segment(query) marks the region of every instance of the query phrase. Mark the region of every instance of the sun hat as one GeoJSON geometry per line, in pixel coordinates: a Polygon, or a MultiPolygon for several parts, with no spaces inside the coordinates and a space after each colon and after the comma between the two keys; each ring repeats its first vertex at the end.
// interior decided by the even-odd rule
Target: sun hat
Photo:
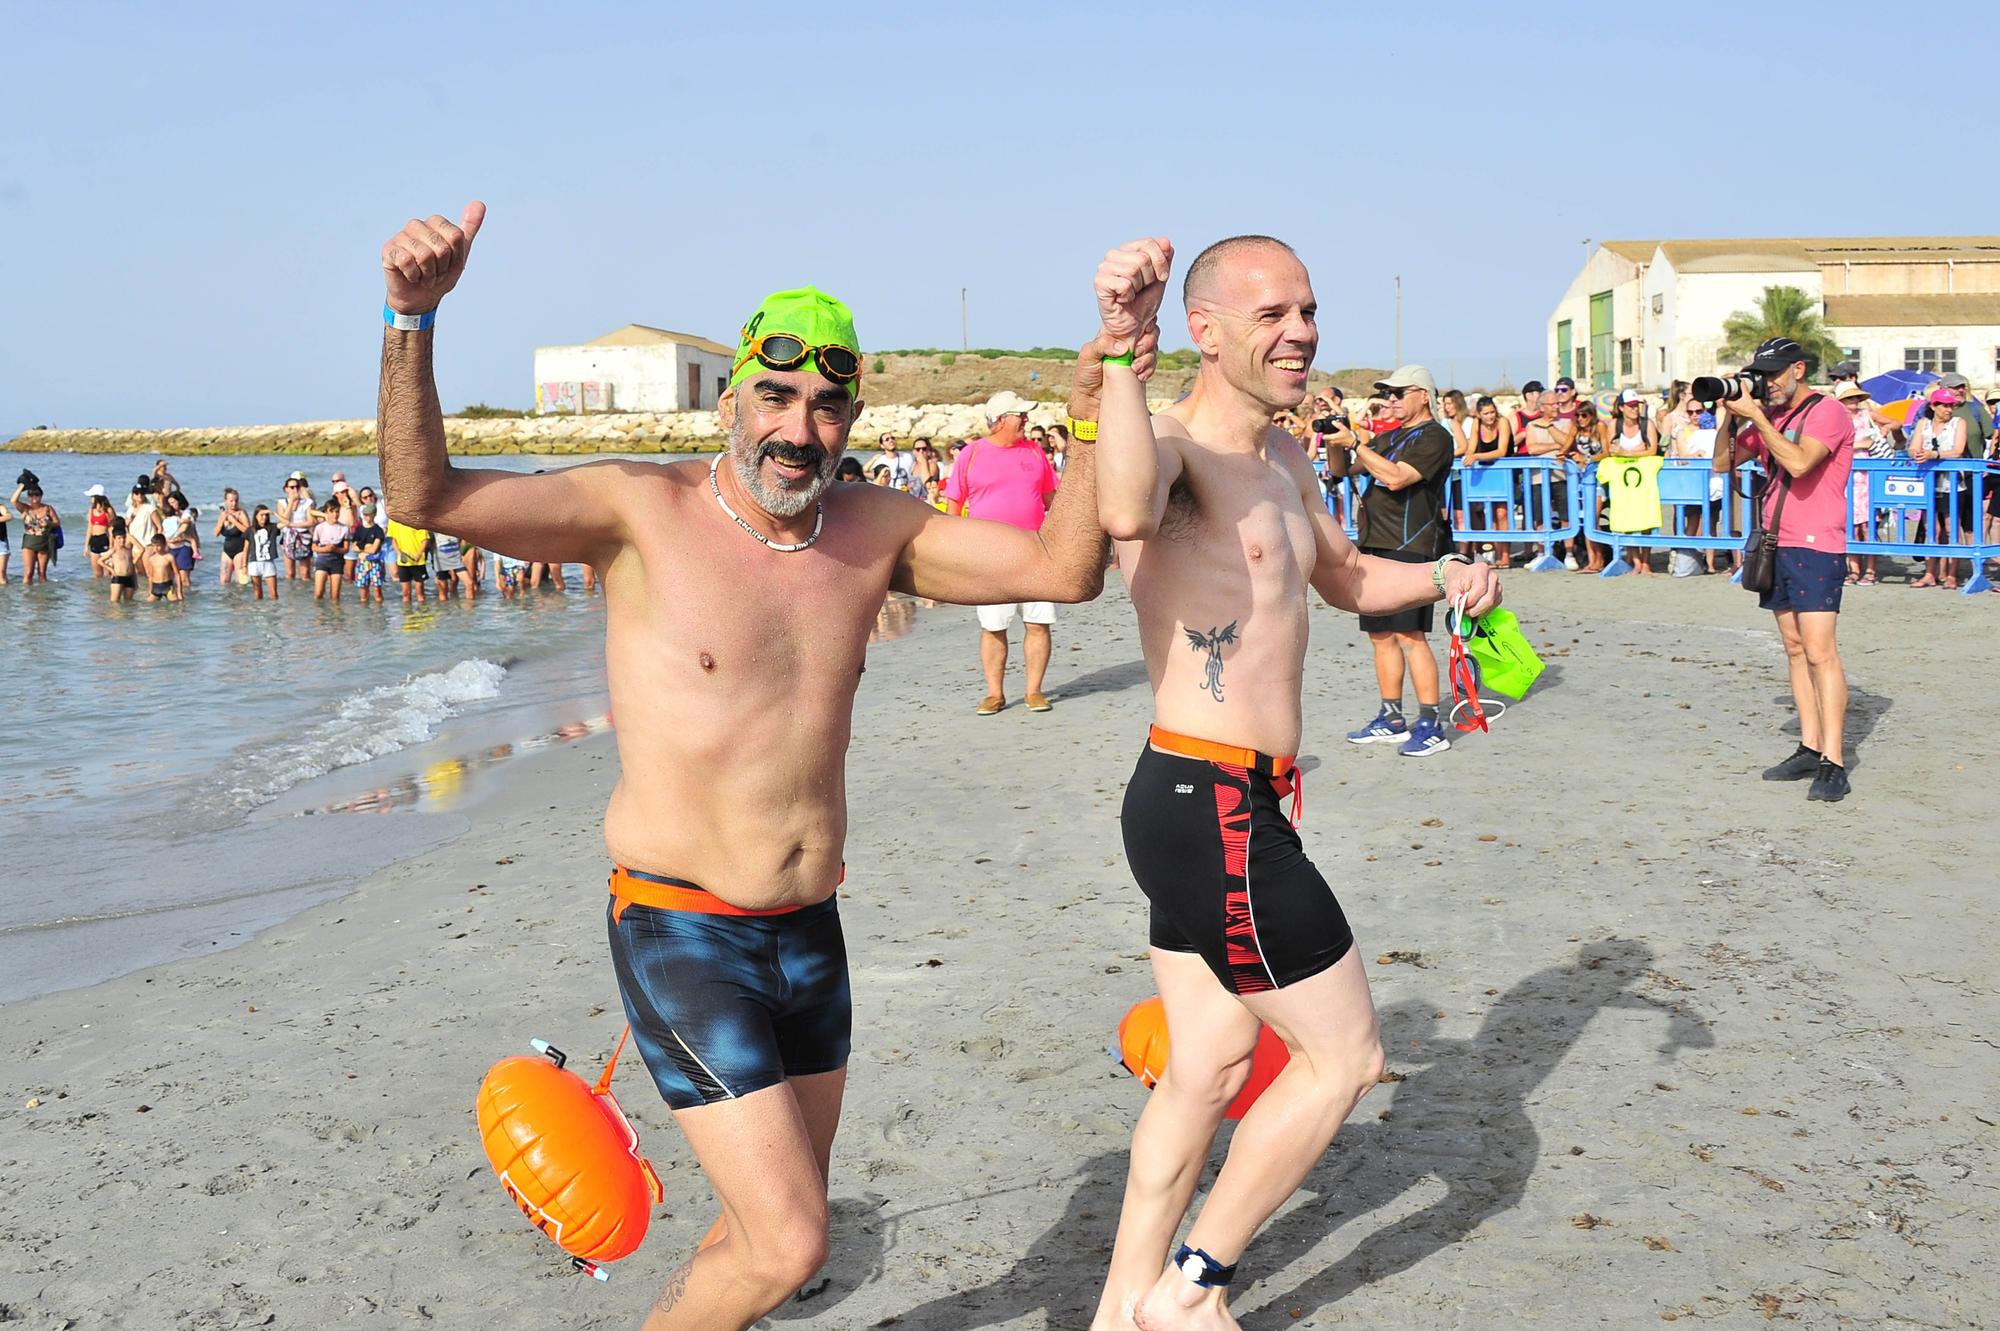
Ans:
{"type": "Polygon", "coordinates": [[[1865,400],[1870,398],[1870,393],[1857,382],[1850,380],[1843,383],[1834,396],[1843,403],[1859,399],[1865,400]]]}
{"type": "Polygon", "coordinates": [[[1375,381],[1373,386],[1376,390],[1410,388],[1421,388],[1426,392],[1429,403],[1435,408],[1439,398],[1434,379],[1428,369],[1420,365],[1411,364],[1399,368],[1386,378],[1375,381]]]}
{"type": "MultiPolygon", "coordinates": [[[[731,388],[763,368],[750,351],[757,339],[784,333],[797,337],[809,347],[841,346],[861,356],[851,310],[845,303],[811,286],[773,292],[764,299],[741,328],[734,358],[737,364],[728,383],[731,388]]],[[[858,396],[859,375],[842,385],[851,397],[858,396]]],[[[815,354],[806,362],[818,369],[818,358],[815,354]]]]}
{"type": "Polygon", "coordinates": [[[1025,419],[1034,404],[1011,391],[1003,389],[989,398],[984,407],[985,416],[989,422],[997,423],[1005,415],[1020,415],[1025,419]]]}

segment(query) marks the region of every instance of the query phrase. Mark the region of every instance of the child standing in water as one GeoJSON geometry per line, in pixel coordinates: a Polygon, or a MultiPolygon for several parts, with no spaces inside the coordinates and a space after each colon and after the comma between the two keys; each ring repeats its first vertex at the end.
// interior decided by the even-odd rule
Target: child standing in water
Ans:
{"type": "Polygon", "coordinates": [[[133,571],[133,554],[128,538],[126,520],[121,516],[114,515],[110,523],[108,548],[101,557],[102,566],[109,578],[110,588],[109,600],[114,603],[133,599],[136,580],[133,571]]]}
{"type": "Polygon", "coordinates": [[[275,521],[270,506],[260,504],[255,507],[252,524],[248,533],[248,560],[246,571],[259,600],[266,599],[267,588],[270,600],[278,599],[279,561],[282,557],[282,530],[275,521]]]}
{"type": "Polygon", "coordinates": [[[174,555],[169,552],[167,536],[155,533],[145,551],[142,561],[149,583],[149,601],[181,601],[182,597],[179,582],[179,572],[174,555]]]}

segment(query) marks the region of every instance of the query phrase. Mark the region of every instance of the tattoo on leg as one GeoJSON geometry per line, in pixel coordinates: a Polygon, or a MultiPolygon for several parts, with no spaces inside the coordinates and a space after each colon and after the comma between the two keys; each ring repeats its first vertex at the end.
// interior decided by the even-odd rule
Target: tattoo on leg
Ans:
{"type": "Polygon", "coordinates": [[[670,1312],[675,1308],[683,1296],[694,1262],[692,1258],[671,1272],[656,1303],[655,1310],[662,1313],[670,1312]]]}
{"type": "Polygon", "coordinates": [[[1237,620],[1222,628],[1212,628],[1206,633],[1183,627],[1193,651],[1207,653],[1206,679],[1201,688],[1211,693],[1217,702],[1223,701],[1223,663],[1221,653],[1222,647],[1237,642],[1237,620]]]}

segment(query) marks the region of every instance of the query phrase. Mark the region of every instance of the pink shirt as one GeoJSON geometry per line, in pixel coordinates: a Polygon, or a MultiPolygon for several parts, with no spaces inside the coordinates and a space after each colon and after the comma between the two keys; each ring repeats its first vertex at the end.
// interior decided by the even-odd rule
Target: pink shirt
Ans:
{"type": "MultiPolygon", "coordinates": [[[[1829,457],[1805,475],[1791,478],[1778,535],[1779,546],[1810,549],[1833,554],[1845,554],[1851,518],[1847,492],[1853,457],[1854,424],[1849,410],[1832,397],[1823,397],[1798,417],[1776,417],[1772,424],[1793,439],[1810,437],[1829,449],[1829,457]]],[[[1737,436],[1739,462],[1745,455],[1766,461],[1766,450],[1760,433],[1746,425],[1737,436]]],[[[1763,514],[1767,529],[1777,505],[1782,469],[1773,467],[1773,478],[1766,491],[1763,514]]]]}
{"type": "Polygon", "coordinates": [[[1057,476],[1039,445],[1024,439],[1010,446],[999,445],[986,437],[970,442],[960,453],[944,491],[947,501],[964,504],[967,516],[1006,523],[1026,531],[1038,531],[1046,517],[1046,499],[1057,490],[1057,476]]]}

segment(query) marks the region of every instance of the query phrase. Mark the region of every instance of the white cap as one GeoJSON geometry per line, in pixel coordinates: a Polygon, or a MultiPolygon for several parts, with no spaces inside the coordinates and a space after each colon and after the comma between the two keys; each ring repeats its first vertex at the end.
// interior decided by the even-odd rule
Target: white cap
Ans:
{"type": "Polygon", "coordinates": [[[1386,378],[1375,381],[1374,387],[1378,389],[1415,387],[1422,389],[1427,393],[1428,403],[1435,413],[1438,407],[1439,396],[1434,379],[1428,369],[1420,365],[1404,365],[1386,378]]]}
{"type": "Polygon", "coordinates": [[[294,470],[287,478],[288,480],[301,481],[306,481],[306,476],[304,472],[299,470],[294,470]]]}
{"type": "Polygon", "coordinates": [[[95,484],[88,488],[85,494],[85,498],[98,497],[105,497],[106,493],[105,488],[100,484],[95,484]]]}
{"type": "Polygon", "coordinates": [[[1635,388],[1626,388],[1620,394],[1618,401],[1621,405],[1627,403],[1638,403],[1643,401],[1642,395],[1635,388]]]}
{"type": "Polygon", "coordinates": [[[983,411],[990,424],[1007,415],[1016,414],[1026,417],[1033,408],[1035,404],[1009,390],[1002,390],[989,398],[983,411]]]}

